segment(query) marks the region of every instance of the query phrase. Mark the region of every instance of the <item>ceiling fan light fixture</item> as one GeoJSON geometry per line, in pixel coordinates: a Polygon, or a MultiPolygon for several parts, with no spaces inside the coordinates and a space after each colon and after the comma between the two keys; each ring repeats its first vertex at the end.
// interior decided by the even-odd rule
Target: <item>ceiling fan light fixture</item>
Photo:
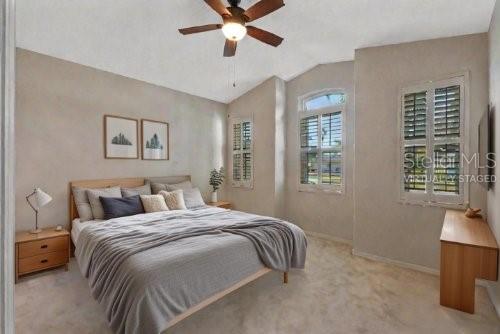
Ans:
{"type": "Polygon", "coordinates": [[[224,35],[228,40],[235,41],[239,41],[243,39],[246,36],[247,32],[247,28],[243,25],[239,23],[235,22],[228,22],[223,25],[222,30],[222,31],[224,35]]]}

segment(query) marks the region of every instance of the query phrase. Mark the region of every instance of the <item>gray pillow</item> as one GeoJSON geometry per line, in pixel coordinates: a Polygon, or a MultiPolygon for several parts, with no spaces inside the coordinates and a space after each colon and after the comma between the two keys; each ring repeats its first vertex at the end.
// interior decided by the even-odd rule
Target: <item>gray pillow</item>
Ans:
{"type": "Polygon", "coordinates": [[[152,194],[157,194],[161,191],[167,191],[166,188],[166,184],[157,183],[153,183],[151,184],[152,194]]]}
{"type": "Polygon", "coordinates": [[[145,185],[133,188],[121,188],[121,192],[123,197],[129,197],[139,195],[151,195],[151,185],[147,182],[145,185]]]}
{"type": "Polygon", "coordinates": [[[80,221],[83,222],[88,221],[94,219],[89,201],[86,190],[86,188],[72,187],[72,191],[74,200],[76,205],[80,221]]]}
{"type": "Polygon", "coordinates": [[[184,200],[185,204],[188,209],[196,208],[197,207],[206,205],[198,188],[190,188],[192,189],[183,190],[184,200]]]}
{"type": "Polygon", "coordinates": [[[122,196],[121,192],[120,187],[109,187],[111,188],[91,189],[87,189],[87,195],[89,200],[93,215],[94,219],[104,219],[104,211],[99,197],[115,197],[121,198],[122,196]]]}
{"type": "Polygon", "coordinates": [[[153,194],[157,194],[161,191],[165,191],[170,192],[176,190],[181,190],[192,189],[193,187],[191,182],[189,181],[184,181],[179,183],[175,184],[152,183],[151,186],[153,194]]]}
{"type": "Polygon", "coordinates": [[[185,181],[175,184],[166,184],[167,191],[182,190],[186,190],[194,188],[191,182],[192,181],[185,181]]]}

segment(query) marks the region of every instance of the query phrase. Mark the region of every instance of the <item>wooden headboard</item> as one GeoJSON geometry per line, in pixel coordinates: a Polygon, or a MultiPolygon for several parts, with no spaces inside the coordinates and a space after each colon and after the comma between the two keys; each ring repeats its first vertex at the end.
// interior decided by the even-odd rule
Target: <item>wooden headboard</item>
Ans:
{"type": "Polygon", "coordinates": [[[108,179],[96,180],[91,180],[71,181],[69,184],[69,220],[70,232],[73,220],[79,217],[72,191],[72,187],[91,188],[103,188],[119,186],[125,188],[131,188],[144,185],[146,180],[153,182],[173,184],[185,181],[191,181],[191,176],[167,176],[165,177],[149,177],[127,178],[108,179]]]}

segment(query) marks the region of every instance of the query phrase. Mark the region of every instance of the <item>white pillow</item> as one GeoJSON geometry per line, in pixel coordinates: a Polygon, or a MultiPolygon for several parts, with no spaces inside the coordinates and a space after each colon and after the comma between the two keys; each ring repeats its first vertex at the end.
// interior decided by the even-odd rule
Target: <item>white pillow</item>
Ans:
{"type": "Polygon", "coordinates": [[[183,190],[179,189],[180,190],[175,190],[171,192],[161,191],[158,193],[163,196],[167,205],[170,210],[186,210],[187,208],[185,204],[183,193],[183,190]]]}
{"type": "Polygon", "coordinates": [[[206,205],[198,188],[193,188],[191,189],[183,190],[184,200],[187,208],[190,209],[206,205]]]}
{"type": "Polygon", "coordinates": [[[92,211],[93,217],[95,219],[104,219],[104,211],[99,197],[115,197],[121,198],[122,196],[120,187],[109,187],[111,188],[91,189],[87,189],[86,191],[92,211]]]}
{"type": "Polygon", "coordinates": [[[87,193],[87,189],[78,187],[72,187],[73,196],[77,209],[79,217],[82,222],[88,221],[94,219],[92,211],[87,193]]]}
{"type": "Polygon", "coordinates": [[[162,195],[140,195],[140,196],[145,212],[148,213],[165,211],[169,211],[169,208],[168,208],[164,198],[162,195]]]}

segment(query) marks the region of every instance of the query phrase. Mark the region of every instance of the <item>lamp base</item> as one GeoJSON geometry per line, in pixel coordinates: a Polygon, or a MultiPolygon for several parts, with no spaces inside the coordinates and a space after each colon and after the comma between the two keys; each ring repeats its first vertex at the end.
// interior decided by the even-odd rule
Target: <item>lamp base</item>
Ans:
{"type": "Polygon", "coordinates": [[[42,232],[42,229],[34,229],[29,232],[32,234],[38,234],[42,232]]]}

